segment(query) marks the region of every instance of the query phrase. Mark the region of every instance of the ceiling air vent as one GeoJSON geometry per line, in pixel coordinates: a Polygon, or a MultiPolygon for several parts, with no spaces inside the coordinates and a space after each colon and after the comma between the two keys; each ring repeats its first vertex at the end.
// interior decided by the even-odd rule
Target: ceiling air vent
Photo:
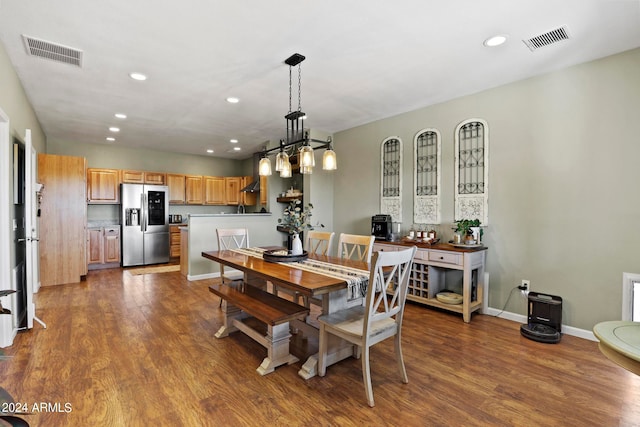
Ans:
{"type": "Polygon", "coordinates": [[[526,46],[532,51],[534,51],[538,49],[564,40],[568,40],[569,36],[566,27],[561,27],[523,41],[526,46]]]}
{"type": "Polygon", "coordinates": [[[82,68],[83,51],[77,49],[62,45],[39,39],[24,35],[22,35],[26,50],[29,55],[39,57],[77,66],[82,68]]]}

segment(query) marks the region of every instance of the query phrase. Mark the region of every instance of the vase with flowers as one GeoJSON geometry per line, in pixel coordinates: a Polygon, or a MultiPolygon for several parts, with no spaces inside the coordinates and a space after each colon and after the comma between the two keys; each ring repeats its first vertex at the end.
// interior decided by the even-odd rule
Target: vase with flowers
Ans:
{"type": "Polygon", "coordinates": [[[291,251],[291,255],[300,255],[303,253],[302,244],[299,235],[303,230],[312,230],[311,219],[312,215],[311,210],[314,206],[309,203],[306,207],[302,207],[302,202],[298,199],[290,202],[283,212],[283,217],[277,220],[279,224],[288,229],[289,234],[292,235],[291,251]]]}

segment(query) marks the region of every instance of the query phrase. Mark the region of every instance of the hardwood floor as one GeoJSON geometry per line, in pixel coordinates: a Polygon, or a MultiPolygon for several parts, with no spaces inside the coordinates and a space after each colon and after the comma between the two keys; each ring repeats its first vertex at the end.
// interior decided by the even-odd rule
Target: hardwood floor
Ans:
{"type": "MultiPolygon", "coordinates": [[[[565,335],[559,344],[542,344],[521,337],[518,323],[483,315],[474,315],[471,324],[464,324],[460,316],[408,304],[403,327],[403,349],[410,384],[400,383],[391,340],[374,346],[371,352],[372,377],[376,406],[370,409],[366,404],[359,360],[349,359],[328,368],[326,377],[304,380],[296,374],[304,360],[261,377],[255,370],[267,353],[265,349],[240,332],[219,340],[212,336],[223,323],[217,298],[207,290],[212,280],[189,282],[177,272],[134,276],[120,269],[90,271],[86,282],[44,288],[36,295],[37,315],[49,326],[45,330],[37,323],[32,331],[19,334],[5,353],[15,357],[0,364],[0,382],[17,400],[30,406],[44,402],[46,408],[27,418],[32,426],[229,426],[241,425],[286,426],[359,426],[383,425],[406,426],[640,426],[640,378],[611,363],[598,351],[597,343],[565,335]]],[[[313,352],[317,343],[298,340],[298,352],[313,352]]]]}

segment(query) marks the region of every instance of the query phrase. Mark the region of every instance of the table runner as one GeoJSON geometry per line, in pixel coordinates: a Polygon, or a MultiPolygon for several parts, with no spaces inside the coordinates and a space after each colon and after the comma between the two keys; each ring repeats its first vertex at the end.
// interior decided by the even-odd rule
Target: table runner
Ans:
{"type": "MultiPolygon", "coordinates": [[[[366,296],[367,287],[370,271],[312,259],[305,260],[296,262],[278,262],[278,264],[286,265],[295,268],[347,281],[348,295],[348,300],[366,296]]],[[[257,258],[263,258],[263,253],[265,249],[257,247],[239,248],[231,249],[232,251],[257,258]]]]}

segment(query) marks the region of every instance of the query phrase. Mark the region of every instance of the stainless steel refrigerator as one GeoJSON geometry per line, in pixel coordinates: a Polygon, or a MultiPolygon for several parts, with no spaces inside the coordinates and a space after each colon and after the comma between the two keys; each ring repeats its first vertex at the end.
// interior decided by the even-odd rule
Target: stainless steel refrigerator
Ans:
{"type": "Polygon", "coordinates": [[[163,263],[169,262],[170,253],[168,187],[159,185],[121,184],[122,257],[122,267],[163,263]]]}

